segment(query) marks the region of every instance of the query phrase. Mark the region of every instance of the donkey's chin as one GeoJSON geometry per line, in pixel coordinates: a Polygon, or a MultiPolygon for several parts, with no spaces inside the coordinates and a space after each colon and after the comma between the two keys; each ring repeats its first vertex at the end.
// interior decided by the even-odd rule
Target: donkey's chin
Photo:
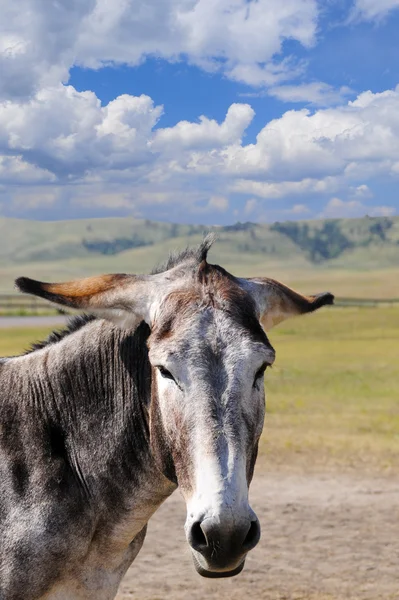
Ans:
{"type": "Polygon", "coordinates": [[[216,566],[214,567],[210,565],[203,566],[203,557],[196,552],[197,551],[192,551],[193,560],[195,568],[198,574],[206,578],[223,578],[232,577],[239,574],[243,570],[245,563],[245,556],[237,566],[233,566],[233,568],[221,568],[216,566]]]}

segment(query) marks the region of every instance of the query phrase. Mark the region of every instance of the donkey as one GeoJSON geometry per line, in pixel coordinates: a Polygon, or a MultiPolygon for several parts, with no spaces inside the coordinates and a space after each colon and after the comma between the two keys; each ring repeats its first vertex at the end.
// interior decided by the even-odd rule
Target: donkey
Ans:
{"type": "Polygon", "coordinates": [[[248,501],[248,488],[252,478],[265,413],[264,372],[276,357],[265,331],[289,316],[311,312],[334,301],[330,293],[306,297],[273,280],[264,278],[240,279],[206,260],[211,241],[207,237],[199,247],[171,257],[165,266],[148,276],[118,274],[93,277],[67,283],[44,283],[21,277],[15,283],[20,290],[90,314],[73,318],[64,332],[56,332],[23,355],[0,360],[0,600],[109,600],[115,597],[120,581],[142,546],[149,518],[178,485],[187,504],[186,536],[198,574],[207,577],[230,577],[242,571],[247,553],[256,546],[261,533],[258,520],[248,501]]]}

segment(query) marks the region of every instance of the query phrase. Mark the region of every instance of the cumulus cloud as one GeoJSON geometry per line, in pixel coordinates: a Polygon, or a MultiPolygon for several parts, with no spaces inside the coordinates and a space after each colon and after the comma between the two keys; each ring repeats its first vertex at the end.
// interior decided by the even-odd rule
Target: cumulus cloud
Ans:
{"type": "Polygon", "coordinates": [[[309,83],[304,83],[296,85],[285,85],[272,87],[267,93],[285,102],[301,103],[305,103],[317,106],[329,106],[342,103],[348,96],[353,95],[353,91],[346,86],[336,89],[332,86],[323,82],[313,82],[309,83]]]}
{"type": "Polygon", "coordinates": [[[229,205],[228,199],[226,197],[222,196],[211,196],[208,203],[207,208],[211,210],[215,210],[217,211],[224,212],[228,209],[229,205]]]}
{"type": "Polygon", "coordinates": [[[395,9],[399,9],[399,0],[356,0],[353,11],[353,18],[368,20],[372,21],[373,20],[382,18],[395,9]]]}
{"type": "Polygon", "coordinates": [[[101,168],[122,170],[133,165],[141,165],[154,158],[148,147],[152,130],[162,113],[162,107],[156,107],[148,96],[135,97],[127,95],[120,96],[103,108],[94,92],[78,92],[71,86],[60,86],[41,90],[27,102],[8,101],[0,105],[0,150],[20,157],[35,168],[48,171],[58,178],[72,178],[82,176],[89,171],[101,168]]]}
{"type": "Polygon", "coordinates": [[[197,123],[191,123],[183,120],[173,127],[156,130],[153,141],[153,148],[157,150],[174,147],[180,149],[212,149],[226,146],[232,144],[240,144],[244,133],[254,116],[254,110],[247,104],[232,104],[228,110],[224,122],[219,125],[215,120],[211,120],[202,115],[197,123]]]}
{"type": "Polygon", "coordinates": [[[70,68],[74,63],[76,55],[76,43],[88,17],[95,8],[95,0],[70,0],[66,2],[50,2],[46,0],[2,0],[1,5],[0,38],[0,98],[28,98],[39,89],[67,80],[70,68]]]}
{"type": "Polygon", "coordinates": [[[373,194],[369,187],[365,184],[361,184],[361,185],[354,187],[356,188],[351,188],[351,191],[355,197],[365,198],[369,198],[373,197],[373,194]]]}
{"type": "MultiPolygon", "coordinates": [[[[240,79],[249,82],[244,73],[247,68],[251,82],[255,78],[250,68],[263,70],[265,64],[280,52],[284,39],[295,39],[306,47],[314,43],[318,14],[316,0],[285,0],[284,4],[277,0],[260,0],[256,2],[244,0],[170,0],[160,3],[155,0],[115,0],[112,4],[105,0],[97,0],[96,5],[76,44],[77,62],[85,66],[95,67],[111,62],[115,63],[138,64],[147,56],[155,56],[174,61],[185,55],[189,62],[209,71],[220,71],[237,79],[237,70],[241,69],[240,79]]],[[[258,81],[263,78],[259,72],[258,81]]]]}
{"type": "MultiPolygon", "coordinates": [[[[58,198],[86,206],[111,207],[139,212],[146,206],[162,207],[183,204],[195,210],[227,211],[231,194],[242,198],[247,212],[255,208],[255,199],[268,200],[298,196],[293,212],[298,215],[304,205],[301,196],[318,194],[338,197],[344,188],[349,202],[363,202],[372,196],[367,183],[373,176],[399,176],[399,88],[379,93],[365,92],[349,103],[344,99],[351,91],[344,87],[337,90],[322,82],[305,83],[295,86],[286,82],[304,71],[304,63],[280,55],[285,39],[295,40],[307,48],[316,42],[318,7],[317,0],[163,0],[71,0],[67,3],[42,0],[3,1],[0,33],[0,186],[49,186],[42,200],[43,207],[56,205],[52,195],[56,189],[58,198]],[[93,91],[79,92],[66,83],[72,64],[94,69],[109,64],[137,65],[152,55],[170,61],[184,60],[201,68],[256,87],[271,86],[270,93],[283,100],[309,103],[313,108],[289,111],[261,127],[254,143],[245,143],[245,135],[255,113],[248,103],[235,103],[226,108],[225,118],[217,121],[204,115],[192,122],[181,121],[170,127],[159,127],[163,109],[148,96],[121,95],[104,106],[93,91]]],[[[398,2],[381,0],[378,15],[371,0],[356,0],[357,13],[371,19],[395,8],[398,2]]],[[[39,206],[41,198],[14,191],[10,194],[16,205],[39,206]]]]}
{"type": "MultiPolygon", "coordinates": [[[[99,195],[108,202],[113,197],[119,207],[127,207],[150,194],[154,204],[170,201],[171,196],[191,199],[191,206],[208,206],[220,211],[227,206],[220,199],[232,194],[269,199],[310,195],[338,195],[344,188],[354,202],[370,198],[372,194],[366,182],[376,175],[397,176],[399,160],[399,88],[376,94],[366,92],[344,105],[312,112],[308,109],[292,110],[266,124],[257,135],[256,143],[245,144],[245,131],[253,119],[254,111],[248,104],[231,104],[222,123],[202,116],[197,122],[181,121],[173,127],[156,128],[163,111],[162,106],[156,106],[150,97],[122,95],[103,107],[93,92],[77,92],[72,86],[58,86],[37,92],[28,102],[7,101],[0,106],[0,183],[90,184],[94,190],[96,186],[134,186],[134,200],[124,189],[102,190],[99,195]]],[[[349,206],[354,210],[362,208],[354,204],[349,206]]]]}
{"type": "Polygon", "coordinates": [[[14,156],[0,155],[0,183],[4,185],[7,184],[21,183],[27,185],[31,185],[46,182],[56,182],[56,177],[52,173],[33,164],[30,164],[24,160],[20,155],[14,156]]]}
{"type": "Polygon", "coordinates": [[[308,213],[310,213],[310,208],[303,204],[295,204],[289,211],[291,214],[296,215],[304,215],[308,213]]]}
{"type": "Polygon", "coordinates": [[[287,111],[281,118],[272,120],[260,131],[254,144],[232,146],[217,154],[210,154],[197,159],[198,168],[204,171],[212,166],[241,180],[233,184],[244,190],[246,181],[257,183],[247,192],[265,197],[280,196],[296,189],[300,191],[312,190],[319,191],[326,186],[334,185],[338,179],[345,179],[347,183],[362,178],[366,180],[377,174],[391,174],[395,172],[399,158],[399,86],[395,89],[375,94],[368,92],[360,94],[357,99],[342,106],[312,112],[307,109],[287,111]]]}
{"type": "Polygon", "coordinates": [[[183,59],[208,71],[219,71],[232,78],[249,83],[261,84],[278,81],[287,76],[291,65],[286,61],[279,63],[272,59],[281,51],[284,40],[293,39],[307,47],[314,43],[317,23],[317,0],[259,0],[255,2],[246,0],[164,0],[112,0],[71,0],[67,2],[51,2],[44,0],[3,0],[1,8],[2,16],[0,27],[0,98],[27,98],[43,87],[54,86],[61,81],[67,81],[69,69],[74,65],[96,68],[111,64],[138,65],[150,56],[172,61],[183,59]]]}

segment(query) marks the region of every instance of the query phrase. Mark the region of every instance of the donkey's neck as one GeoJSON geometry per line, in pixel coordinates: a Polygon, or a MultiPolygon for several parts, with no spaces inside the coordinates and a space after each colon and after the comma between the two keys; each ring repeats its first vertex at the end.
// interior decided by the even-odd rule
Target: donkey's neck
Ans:
{"type": "Polygon", "coordinates": [[[139,532],[162,501],[174,490],[175,486],[164,477],[157,467],[150,446],[148,417],[151,389],[151,368],[148,358],[146,342],[149,332],[148,326],[142,323],[133,335],[119,330],[103,320],[95,320],[56,343],[20,358],[25,362],[25,399],[38,409],[50,432],[51,442],[76,474],[76,480],[87,500],[92,506],[98,522],[98,530],[104,530],[104,536],[118,538],[121,544],[128,543],[139,532]]]}

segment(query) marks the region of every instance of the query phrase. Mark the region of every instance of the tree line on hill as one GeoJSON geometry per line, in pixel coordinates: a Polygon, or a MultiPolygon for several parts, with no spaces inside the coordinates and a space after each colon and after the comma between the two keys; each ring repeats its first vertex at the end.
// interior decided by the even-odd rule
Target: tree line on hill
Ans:
{"type": "Polygon", "coordinates": [[[310,227],[308,223],[304,222],[286,222],[282,223],[276,222],[271,226],[271,230],[276,231],[288,237],[306,253],[313,262],[320,262],[336,258],[346,250],[358,246],[368,246],[373,242],[386,240],[386,233],[394,224],[392,220],[388,218],[384,218],[370,224],[367,234],[360,240],[357,243],[354,238],[343,231],[339,220],[328,220],[324,222],[320,228],[310,227]]]}
{"type": "MultiPolygon", "coordinates": [[[[317,263],[337,258],[345,251],[354,247],[367,246],[373,243],[382,243],[387,241],[387,232],[394,226],[394,221],[387,217],[361,220],[361,225],[351,225],[349,220],[330,219],[323,222],[277,222],[269,226],[262,226],[249,222],[220,227],[216,231],[223,235],[238,232],[247,232],[249,237],[238,242],[239,250],[245,252],[273,252],[274,245],[269,242],[264,244],[257,234],[260,227],[267,227],[271,231],[276,232],[288,238],[304,252],[312,262],[317,263]]],[[[87,251],[98,254],[107,255],[115,255],[127,250],[144,246],[153,245],[156,240],[151,238],[147,230],[141,235],[135,232],[131,236],[117,237],[113,239],[83,239],[82,244],[87,251]]],[[[180,226],[171,224],[166,237],[172,239],[181,235],[180,226]]],[[[200,233],[200,226],[191,226],[186,229],[185,234],[189,236],[200,233]]]]}

